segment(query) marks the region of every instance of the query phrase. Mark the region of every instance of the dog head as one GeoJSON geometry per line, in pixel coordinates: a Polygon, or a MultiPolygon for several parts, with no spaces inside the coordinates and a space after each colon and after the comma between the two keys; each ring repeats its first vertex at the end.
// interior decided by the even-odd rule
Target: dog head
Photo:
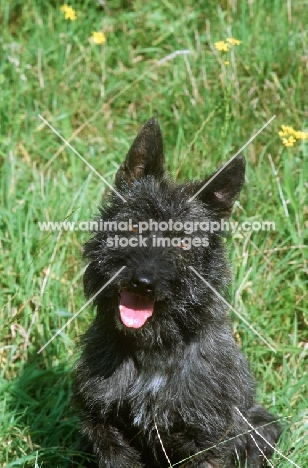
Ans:
{"type": "Polygon", "coordinates": [[[221,222],[230,216],[233,205],[241,190],[245,174],[245,159],[241,156],[237,156],[215,173],[201,182],[178,184],[170,180],[164,171],[164,155],[162,134],[157,120],[153,118],[144,125],[134,141],[124,161],[116,174],[115,190],[101,209],[97,219],[98,227],[93,237],[85,244],[84,255],[89,262],[84,279],[86,295],[91,298],[113,277],[112,281],[95,298],[99,315],[107,321],[112,322],[117,330],[125,335],[150,336],[153,342],[163,340],[163,333],[169,341],[172,336],[190,334],[199,329],[202,323],[208,323],[224,313],[218,296],[206,285],[207,281],[220,295],[229,283],[229,271],[225,258],[221,235],[221,222]],[[206,281],[202,281],[196,272],[206,281]]]}

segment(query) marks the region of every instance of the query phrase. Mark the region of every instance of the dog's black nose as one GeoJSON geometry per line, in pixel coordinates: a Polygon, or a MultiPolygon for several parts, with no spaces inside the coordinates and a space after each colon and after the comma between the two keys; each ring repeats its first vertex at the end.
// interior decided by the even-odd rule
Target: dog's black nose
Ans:
{"type": "Polygon", "coordinates": [[[154,294],[156,282],[154,275],[152,273],[148,272],[137,273],[135,272],[131,280],[131,284],[134,293],[142,295],[154,294]]]}

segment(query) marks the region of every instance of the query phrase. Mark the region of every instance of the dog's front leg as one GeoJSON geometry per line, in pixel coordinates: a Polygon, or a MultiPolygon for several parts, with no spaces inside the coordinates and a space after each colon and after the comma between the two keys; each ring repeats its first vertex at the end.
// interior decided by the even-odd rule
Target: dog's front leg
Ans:
{"type": "Polygon", "coordinates": [[[93,454],[96,456],[99,468],[144,468],[140,458],[140,454],[133,448],[129,446],[128,442],[124,438],[120,431],[116,428],[109,424],[97,423],[87,421],[82,424],[81,430],[83,434],[89,442],[92,448],[93,454]]]}

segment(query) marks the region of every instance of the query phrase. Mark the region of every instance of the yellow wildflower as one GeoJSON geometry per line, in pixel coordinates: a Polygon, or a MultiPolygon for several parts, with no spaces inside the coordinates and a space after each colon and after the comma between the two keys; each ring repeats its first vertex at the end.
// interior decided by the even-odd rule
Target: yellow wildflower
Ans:
{"type": "Polygon", "coordinates": [[[284,133],[287,135],[290,134],[288,135],[293,135],[295,131],[293,128],[294,127],[282,125],[281,127],[284,133]]]}
{"type": "Polygon", "coordinates": [[[104,44],[106,41],[106,36],[101,32],[93,32],[90,41],[96,44],[104,44]]]}
{"type": "Polygon", "coordinates": [[[214,47],[219,51],[223,51],[227,52],[229,49],[229,44],[223,41],[219,41],[214,43],[214,47]]]}
{"type": "Polygon", "coordinates": [[[77,19],[77,15],[75,10],[71,7],[66,4],[65,4],[61,6],[60,9],[64,14],[65,15],[65,19],[69,19],[69,20],[73,21],[77,19]]]}
{"type": "Polygon", "coordinates": [[[229,61],[224,61],[224,63],[227,67],[229,65],[229,61]]]}
{"type": "Polygon", "coordinates": [[[296,139],[306,139],[308,138],[308,134],[307,132],[299,131],[294,131],[294,133],[293,134],[296,139]]]}
{"type": "Polygon", "coordinates": [[[301,140],[308,139],[308,132],[299,131],[295,130],[292,126],[287,126],[283,125],[281,126],[282,130],[278,133],[279,135],[282,139],[282,143],[286,146],[294,146],[294,144],[297,140],[301,140]]]}
{"type": "Polygon", "coordinates": [[[282,141],[284,145],[288,147],[293,146],[296,141],[296,139],[292,136],[288,137],[290,138],[283,138],[282,141]]]}
{"type": "Polygon", "coordinates": [[[229,44],[233,46],[235,45],[239,45],[243,42],[234,38],[228,38],[226,39],[229,44]]]}

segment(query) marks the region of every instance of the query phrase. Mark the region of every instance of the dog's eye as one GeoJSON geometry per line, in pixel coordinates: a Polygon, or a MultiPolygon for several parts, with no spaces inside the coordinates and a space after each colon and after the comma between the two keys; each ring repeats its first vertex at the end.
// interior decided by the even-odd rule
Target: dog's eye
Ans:
{"type": "Polygon", "coordinates": [[[133,223],[130,229],[130,232],[137,233],[139,232],[139,228],[138,223],[133,223]]]}
{"type": "Polygon", "coordinates": [[[183,239],[181,239],[178,244],[178,247],[184,250],[189,250],[189,243],[188,245],[187,240],[183,239]]]}

